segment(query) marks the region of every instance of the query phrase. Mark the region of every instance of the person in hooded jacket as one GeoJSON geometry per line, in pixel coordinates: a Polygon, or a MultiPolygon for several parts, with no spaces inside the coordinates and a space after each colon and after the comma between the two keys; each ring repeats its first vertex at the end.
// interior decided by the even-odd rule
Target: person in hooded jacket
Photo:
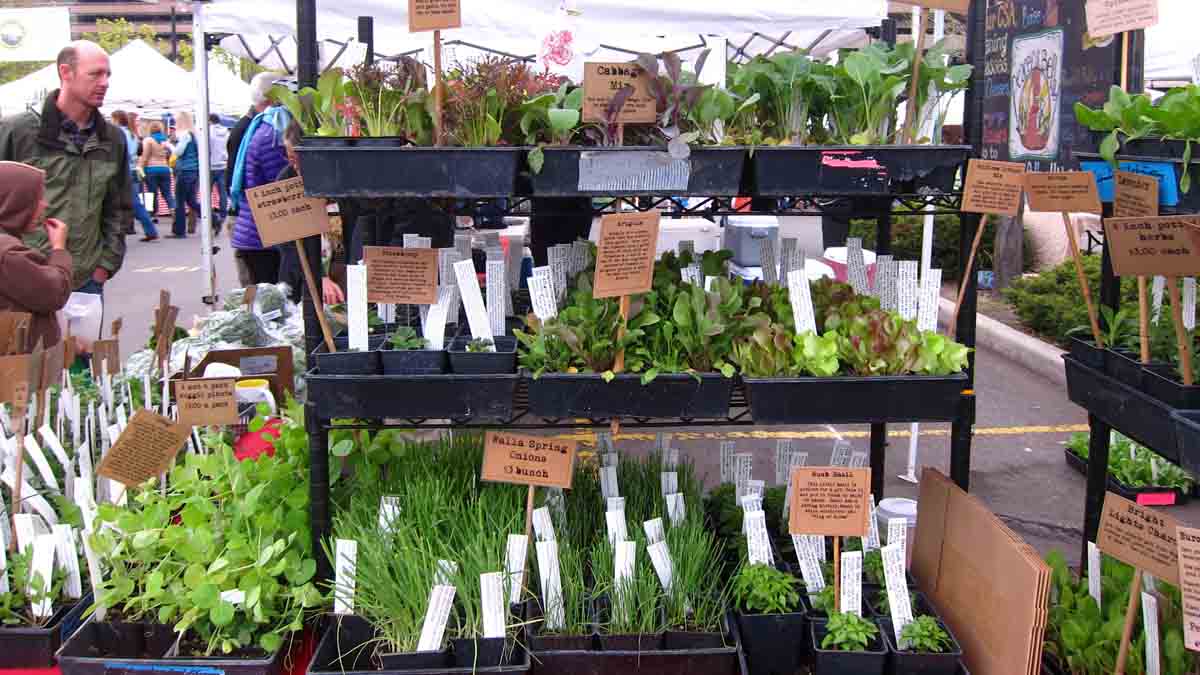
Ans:
{"type": "Polygon", "coordinates": [[[237,206],[237,218],[231,237],[231,243],[237,257],[242,261],[249,273],[248,284],[278,283],[280,258],[276,248],[264,246],[260,238],[254,217],[246,197],[247,190],[273,182],[288,165],[283,136],[293,117],[284,106],[274,105],[254,117],[248,128],[236,158],[231,189],[231,199],[237,206]]]}

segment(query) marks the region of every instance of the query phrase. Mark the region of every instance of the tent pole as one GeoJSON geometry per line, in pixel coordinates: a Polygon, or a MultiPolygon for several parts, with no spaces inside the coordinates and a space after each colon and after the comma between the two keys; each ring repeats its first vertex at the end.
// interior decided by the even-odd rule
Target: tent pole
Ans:
{"type": "MultiPolygon", "coordinates": [[[[196,49],[193,70],[197,87],[196,105],[194,111],[194,141],[198,147],[200,204],[200,236],[202,260],[201,271],[204,277],[201,287],[206,290],[202,301],[211,308],[216,306],[215,275],[213,256],[212,199],[212,179],[210,163],[211,149],[209,145],[209,124],[208,47],[204,24],[205,5],[197,2],[194,10],[192,43],[196,49]]],[[[184,201],[180,200],[179,207],[183,208],[184,201]]]]}

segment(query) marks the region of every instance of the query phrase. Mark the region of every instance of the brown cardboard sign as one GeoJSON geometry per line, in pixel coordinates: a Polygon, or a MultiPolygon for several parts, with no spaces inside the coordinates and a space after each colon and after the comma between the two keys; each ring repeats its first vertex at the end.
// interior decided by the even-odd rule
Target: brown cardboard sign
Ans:
{"type": "Polygon", "coordinates": [[[116,374],[121,367],[119,341],[115,339],[98,340],[93,343],[91,366],[93,379],[99,381],[102,368],[107,362],[107,373],[116,374]]]}
{"type": "Polygon", "coordinates": [[[461,0],[408,0],[409,32],[419,32],[455,28],[461,27],[461,0]]]}
{"type": "Polygon", "coordinates": [[[1104,227],[1115,273],[1119,276],[1151,276],[1156,275],[1182,277],[1200,274],[1200,252],[1194,239],[1196,228],[1200,226],[1200,216],[1167,216],[1163,217],[1111,218],[1104,220],[1104,227]]]}
{"type": "Polygon", "coordinates": [[[608,214],[602,217],[593,288],[593,298],[609,298],[648,292],[652,286],[654,264],[656,256],[661,213],[655,211],[645,212],[608,214]]]}
{"type": "Polygon", "coordinates": [[[235,389],[236,380],[232,378],[203,378],[180,380],[176,382],[174,396],[178,406],[178,421],[183,427],[238,424],[239,420],[235,389]]]}
{"type": "Polygon", "coordinates": [[[870,494],[871,472],[869,468],[826,467],[822,468],[801,467],[793,469],[791,476],[792,497],[789,507],[789,533],[831,536],[866,536],[869,528],[870,509],[868,499],[870,494]]]}
{"type": "Polygon", "coordinates": [[[1022,205],[1021,197],[1025,182],[1025,165],[1020,163],[974,159],[969,160],[962,208],[963,212],[1016,216],[1022,205]]]}
{"type": "Polygon", "coordinates": [[[164,417],[146,409],[138,409],[123,432],[102,460],[96,470],[97,475],[117,481],[129,487],[138,485],[165,472],[170,466],[178,452],[187,441],[190,430],[164,417]]]}
{"type": "Polygon", "coordinates": [[[264,246],[271,246],[325,233],[330,230],[329,218],[326,211],[325,199],[305,197],[303,180],[298,177],[260,186],[246,191],[246,198],[250,205],[259,234],[264,246]]]}
{"type": "Polygon", "coordinates": [[[1158,21],[1158,0],[1086,0],[1085,10],[1088,34],[1094,39],[1123,32],[1143,29],[1156,25],[1158,21]]]}
{"type": "Polygon", "coordinates": [[[115,338],[119,337],[120,332],[123,326],[123,317],[119,317],[111,322],[111,335],[115,338]]]}
{"type": "Polygon", "coordinates": [[[1159,186],[1157,177],[1129,172],[1117,171],[1114,176],[1114,193],[1113,216],[1118,218],[1125,217],[1157,217],[1159,213],[1159,186]]]}
{"type": "Polygon", "coordinates": [[[1086,171],[1073,172],[1027,173],[1025,187],[1031,210],[1039,212],[1068,212],[1101,214],[1102,208],[1094,174],[1086,171]]]}
{"type": "Polygon", "coordinates": [[[1096,544],[1101,551],[1137,568],[1148,572],[1160,580],[1175,585],[1179,585],[1179,574],[1176,530],[1178,526],[1177,521],[1167,514],[1137,504],[1108,491],[1105,496],[1096,544]]]}
{"type": "Polygon", "coordinates": [[[0,357],[0,403],[13,403],[20,399],[16,390],[19,383],[27,383],[29,379],[31,355],[11,355],[0,357]]]}
{"type": "Polygon", "coordinates": [[[382,303],[430,305],[437,303],[438,287],[439,250],[434,248],[405,248],[389,246],[364,246],[363,250],[367,273],[367,302],[382,303]]]}
{"type": "Polygon", "coordinates": [[[605,122],[606,111],[614,95],[626,86],[634,86],[634,92],[626,100],[617,117],[617,123],[654,123],[657,118],[657,103],[651,92],[650,76],[639,64],[630,62],[623,63],[596,62],[584,64],[584,97],[582,115],[584,122],[605,122]]]}
{"type": "Polygon", "coordinates": [[[1192,528],[1178,527],[1176,532],[1177,536],[1177,550],[1179,569],[1179,587],[1181,592],[1185,649],[1200,651],[1200,529],[1192,528]]]}
{"type": "Polygon", "coordinates": [[[486,434],[481,478],[488,481],[567,489],[571,488],[577,442],[541,436],[522,435],[499,431],[491,431],[486,434]]]}

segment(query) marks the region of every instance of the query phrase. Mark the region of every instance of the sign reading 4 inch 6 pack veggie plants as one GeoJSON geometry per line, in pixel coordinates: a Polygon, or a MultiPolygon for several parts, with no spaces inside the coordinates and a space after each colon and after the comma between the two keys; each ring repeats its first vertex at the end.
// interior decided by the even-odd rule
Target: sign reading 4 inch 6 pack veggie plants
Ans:
{"type": "Polygon", "coordinates": [[[524,435],[493,431],[486,434],[481,479],[489,481],[545,487],[570,488],[572,483],[573,469],[577,446],[577,442],[541,436],[524,435]]]}
{"type": "Polygon", "coordinates": [[[821,468],[797,467],[791,473],[791,501],[789,505],[789,533],[794,534],[833,536],[867,536],[869,528],[870,508],[869,504],[871,473],[870,468],[825,467],[821,468]]]}

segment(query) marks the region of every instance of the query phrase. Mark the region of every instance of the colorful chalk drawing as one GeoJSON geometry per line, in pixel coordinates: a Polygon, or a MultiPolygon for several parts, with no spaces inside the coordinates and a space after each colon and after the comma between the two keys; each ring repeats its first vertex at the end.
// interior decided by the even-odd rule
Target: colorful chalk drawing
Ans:
{"type": "Polygon", "coordinates": [[[1056,159],[1059,152],[1061,113],[1062,69],[1064,34],[1061,28],[1013,38],[1011,53],[1011,88],[1009,124],[1009,156],[1011,160],[1028,159],[1056,159]]]}

